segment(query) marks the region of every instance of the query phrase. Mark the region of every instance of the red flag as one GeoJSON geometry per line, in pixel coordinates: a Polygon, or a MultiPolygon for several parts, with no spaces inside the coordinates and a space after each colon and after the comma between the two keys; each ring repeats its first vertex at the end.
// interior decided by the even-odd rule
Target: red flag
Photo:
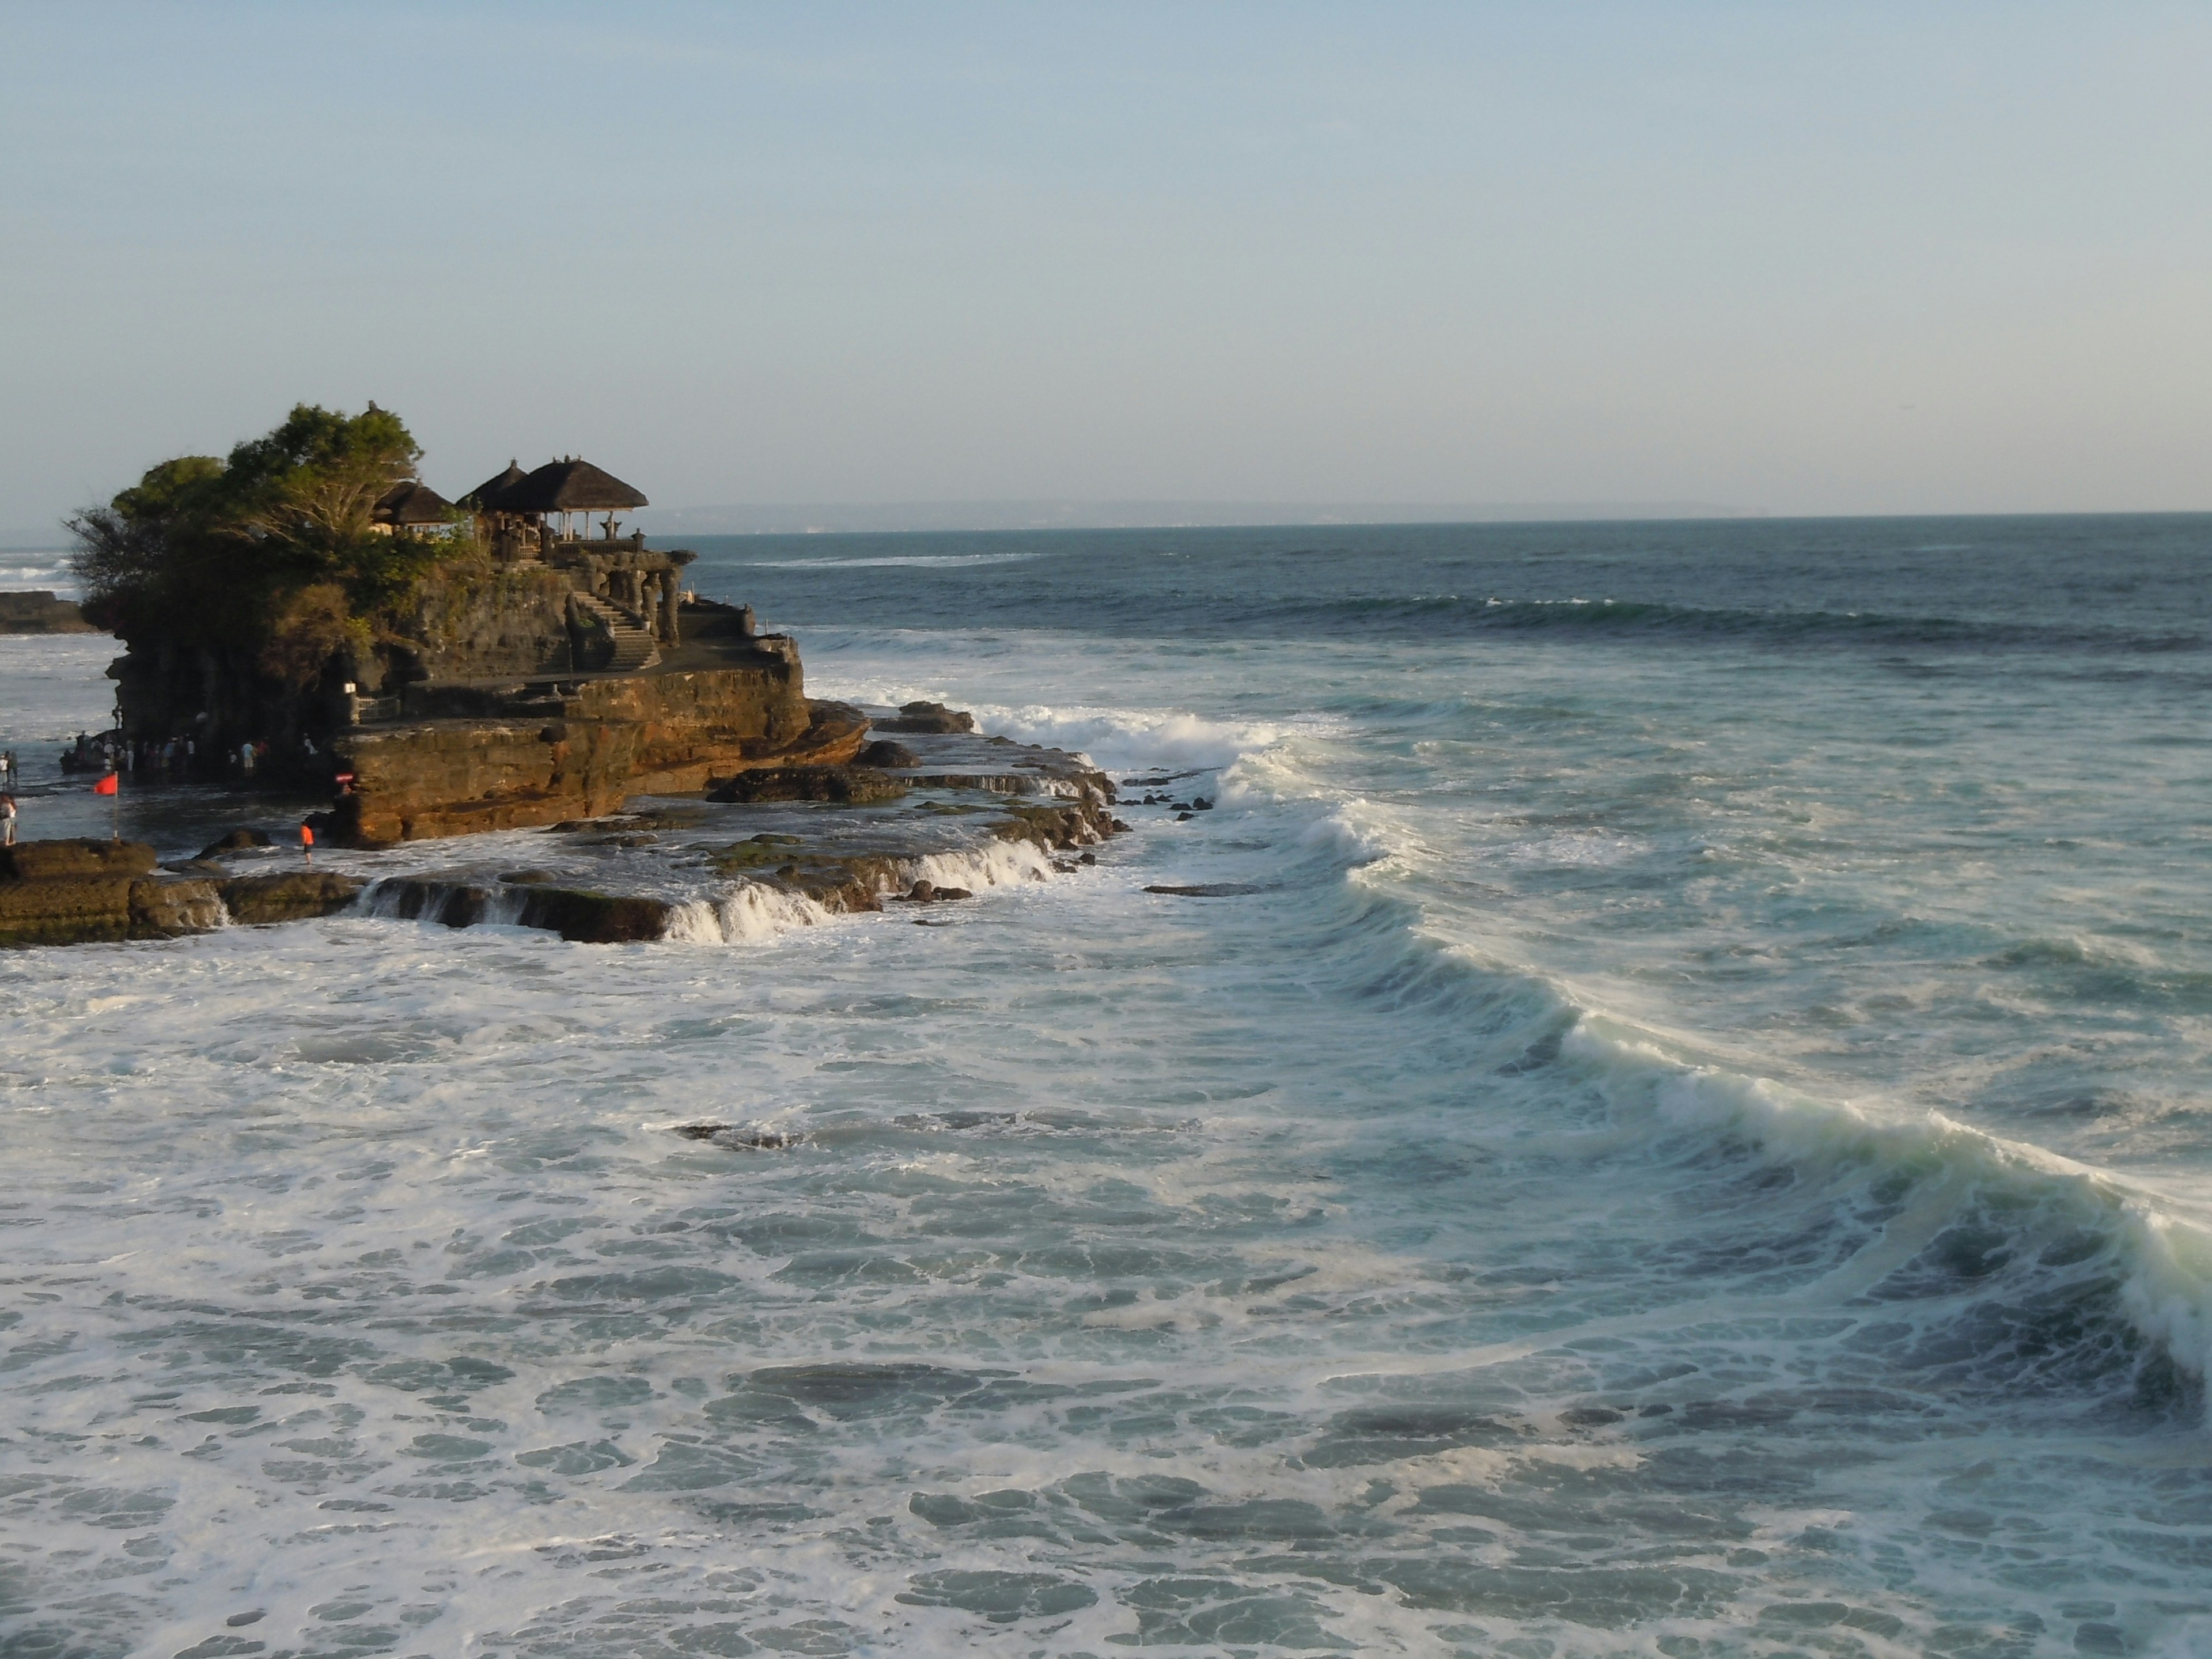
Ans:
{"type": "Polygon", "coordinates": [[[102,795],[116,795],[118,787],[118,775],[112,772],[102,776],[93,787],[93,793],[102,795]]]}

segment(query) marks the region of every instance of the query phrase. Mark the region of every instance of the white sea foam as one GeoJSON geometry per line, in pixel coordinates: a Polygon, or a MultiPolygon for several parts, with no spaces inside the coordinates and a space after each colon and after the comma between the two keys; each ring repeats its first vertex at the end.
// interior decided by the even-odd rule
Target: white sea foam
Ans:
{"type": "Polygon", "coordinates": [[[806,896],[764,884],[744,882],[714,897],[696,898],[676,904],[670,914],[665,938],[672,942],[698,945],[762,944],[794,929],[816,926],[833,919],[823,906],[806,896]]]}
{"type": "MultiPolygon", "coordinates": [[[[807,652],[811,689],[975,707],[1028,727],[1127,769],[1198,770],[1220,808],[1185,823],[1147,808],[1081,872],[1043,883],[1034,848],[914,869],[978,901],[831,921],[767,888],[720,890],[679,931],[699,947],[617,949],[356,916],[167,942],[0,956],[11,1298],[0,1314],[6,1644],[172,1654],[216,1642],[409,1652],[877,1651],[1717,1653],[1747,1650],[2195,1651],[2204,1624],[2175,1589],[2194,1568],[2208,1260],[2186,1185],[2202,1163],[2201,780],[2137,692],[1932,679],[1704,651],[1638,658],[1622,646],[1161,642],[919,629],[807,652]]],[[[573,837],[488,841],[469,867],[587,864],[573,837]]],[[[362,865],[436,878],[461,849],[431,847],[362,865]]]]}

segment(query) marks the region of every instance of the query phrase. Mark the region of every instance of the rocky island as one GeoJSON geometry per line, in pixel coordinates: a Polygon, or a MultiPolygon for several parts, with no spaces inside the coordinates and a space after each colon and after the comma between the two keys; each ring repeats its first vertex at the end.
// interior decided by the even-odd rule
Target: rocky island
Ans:
{"type": "Polygon", "coordinates": [[[75,521],[86,617],[120,636],[116,726],[87,750],[131,779],[325,795],[304,827],[326,854],[319,872],[242,872],[270,839],[255,830],[161,867],[155,848],[122,842],[35,843],[0,856],[0,944],[167,937],[232,922],[290,920],[364,904],[376,913],[544,927],[586,941],[663,937],[742,887],[763,887],[825,910],[875,908],[890,895],[924,902],[965,892],[918,873],[955,848],[1026,847],[1032,871],[1115,831],[1114,783],[1076,757],[978,736],[968,715],[927,703],[882,714],[807,696],[796,641],[759,629],[751,609],[687,591],[688,550],[653,548],[620,524],[644,495],[579,458],[505,471],[451,502],[415,476],[420,452],[397,416],[374,405],[356,416],[307,406],[226,458],[181,457],[75,521]],[[521,871],[481,871],[460,848],[452,867],[379,877],[374,855],[406,844],[537,829],[563,850],[521,871]],[[631,848],[666,843],[669,858],[624,893],[587,850],[608,843],[631,848]],[[737,832],[766,812],[775,826],[737,832]]]}
{"type": "Polygon", "coordinates": [[[0,635],[84,634],[99,631],[82,615],[77,604],[60,599],[50,590],[0,592],[0,635]]]}

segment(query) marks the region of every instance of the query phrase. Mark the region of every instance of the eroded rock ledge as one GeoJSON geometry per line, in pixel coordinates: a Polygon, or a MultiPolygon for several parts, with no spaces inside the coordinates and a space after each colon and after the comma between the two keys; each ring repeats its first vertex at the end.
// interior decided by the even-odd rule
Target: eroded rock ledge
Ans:
{"type": "Polygon", "coordinates": [[[49,840],[0,850],[0,945],[67,944],[173,938],[211,930],[229,922],[252,924],[295,921],[332,914],[350,906],[365,884],[360,878],[335,872],[310,871],[219,877],[161,872],[155,848],[140,842],[49,840]]]}
{"type": "Polygon", "coordinates": [[[784,635],[703,639],[659,671],[606,677],[447,685],[414,694],[402,718],[348,731],[335,744],[337,771],[349,781],[330,819],[330,837],[345,845],[372,846],[545,824],[615,811],[633,794],[686,794],[749,769],[836,765],[851,761],[868,738],[868,716],[849,705],[806,698],[797,647],[784,635]]]}
{"type": "MultiPolygon", "coordinates": [[[[0,945],[21,945],[174,938],[222,927],[298,921],[346,911],[459,927],[497,922],[545,929],[577,942],[617,943],[668,938],[684,912],[753,888],[841,913],[882,910],[888,903],[940,904],[969,896],[942,876],[945,855],[980,855],[994,844],[1029,846],[1046,856],[1020,866],[1025,877],[1095,861],[1085,851],[1126,828],[1114,815],[1115,785],[1075,755],[978,736],[957,727],[913,736],[896,768],[836,763],[746,769],[720,778],[695,805],[662,796],[626,811],[574,817],[543,828],[545,869],[484,865],[380,876],[376,866],[399,854],[337,854],[342,867],[235,874],[225,860],[284,857],[258,830],[233,830],[189,860],[161,867],[151,845],[84,840],[31,843],[0,853],[0,945]]],[[[840,726],[864,734],[867,716],[854,708],[837,716],[840,726]]],[[[479,855],[516,863],[512,837],[479,855]]]]}

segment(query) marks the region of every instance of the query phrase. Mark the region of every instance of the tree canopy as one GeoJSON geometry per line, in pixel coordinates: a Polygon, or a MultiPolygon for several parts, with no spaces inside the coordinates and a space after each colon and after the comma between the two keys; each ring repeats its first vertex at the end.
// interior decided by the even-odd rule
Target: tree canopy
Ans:
{"type": "Polygon", "coordinates": [[[79,545],[73,564],[84,586],[87,617],[130,639],[186,629],[210,641],[236,647],[273,646],[289,619],[312,614],[326,635],[332,612],[368,623],[404,600],[416,580],[455,551],[448,543],[377,532],[371,520],[376,501],[394,483],[414,476],[421,451],[398,416],[371,404],[357,416],[301,404],[270,433],[237,444],[226,459],[190,455],[161,462],[105,506],[88,508],[69,521],[79,545]]]}

